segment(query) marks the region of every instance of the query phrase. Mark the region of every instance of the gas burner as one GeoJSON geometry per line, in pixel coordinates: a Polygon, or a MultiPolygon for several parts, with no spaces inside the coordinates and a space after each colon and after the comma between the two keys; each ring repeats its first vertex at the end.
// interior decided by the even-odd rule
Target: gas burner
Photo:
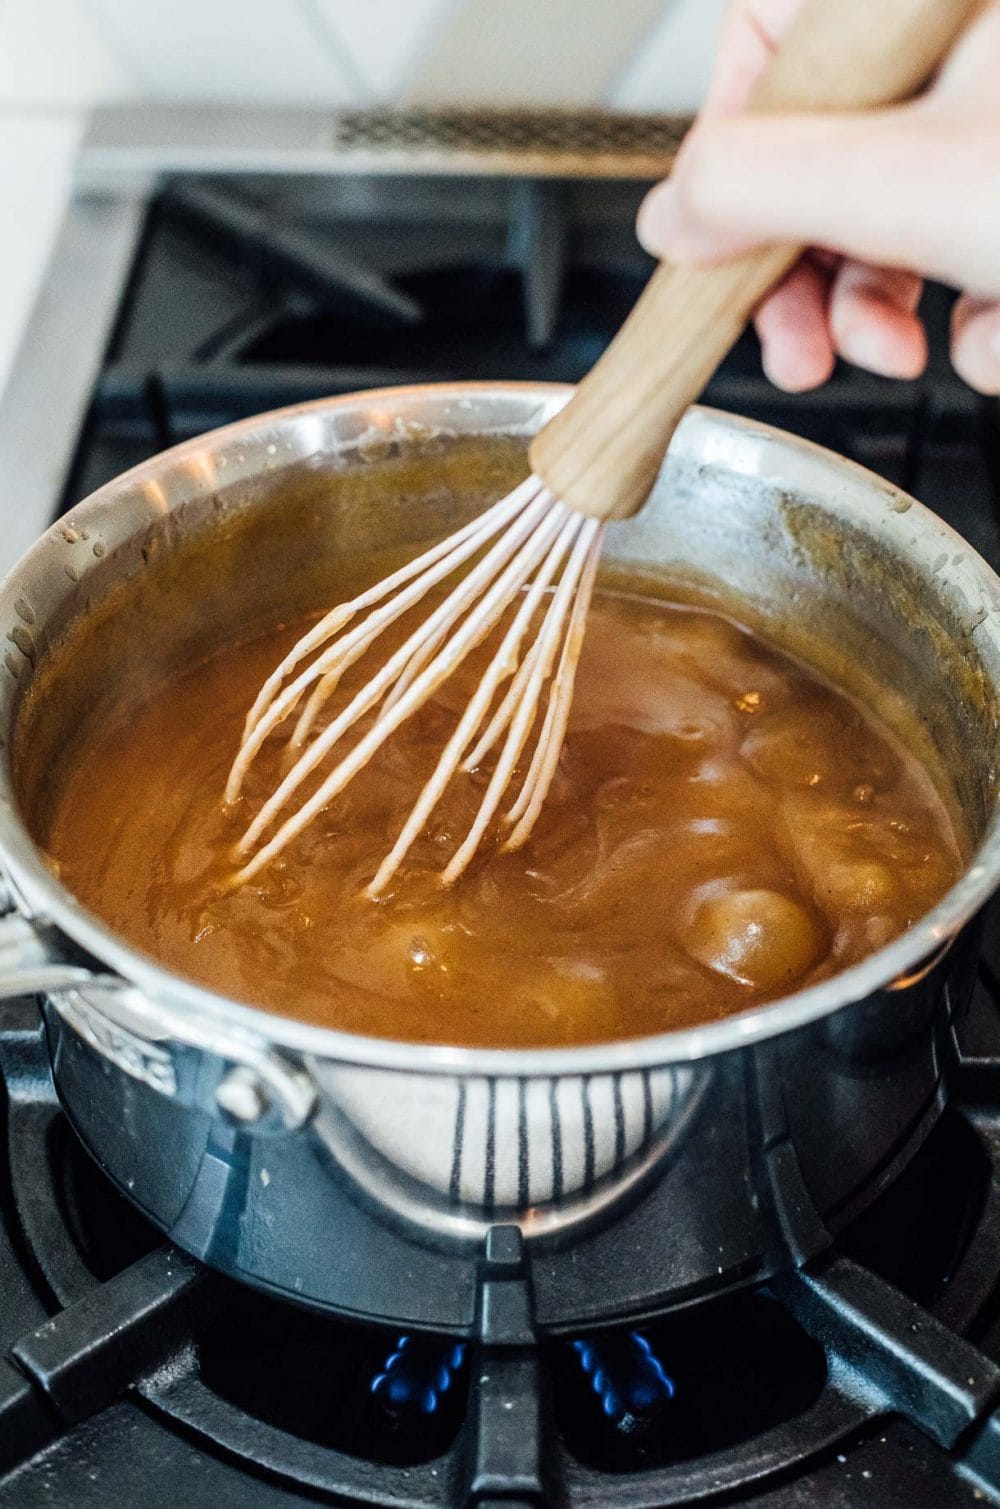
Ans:
{"type": "MultiPolygon", "coordinates": [[[[275,1300],[217,1276],[169,1246],[118,1193],[76,1141],[55,1101],[37,1006],[29,1001],[6,1007],[0,1020],[0,1061],[6,1093],[0,1322],[5,1360],[0,1366],[0,1504],[41,1505],[58,1482],[59,1500],[82,1507],[108,1501],[110,1472],[119,1502],[284,1505],[290,1490],[353,1503],[431,1506],[496,1503],[640,1506],[752,1501],[776,1508],[880,1502],[938,1506],[1000,1495],[1000,1323],[995,1316],[1000,1215],[1000,991],[984,963],[972,1008],[958,1030],[958,1066],[950,1107],[902,1175],[817,1258],[762,1285],[666,1309],[637,1326],[598,1326],[574,1336],[523,1334],[517,1239],[511,1228],[493,1228],[480,1270],[479,1335],[471,1340],[350,1323],[275,1300]],[[142,1486],[129,1498],[129,1476],[142,1470],[142,1486]]],[[[807,1207],[784,1212],[792,1248],[816,1217],[807,1207]]]]}

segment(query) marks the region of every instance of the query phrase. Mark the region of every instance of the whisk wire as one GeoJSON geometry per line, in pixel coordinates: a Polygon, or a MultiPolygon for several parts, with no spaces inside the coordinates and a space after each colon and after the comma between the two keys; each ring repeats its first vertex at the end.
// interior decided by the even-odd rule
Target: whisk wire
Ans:
{"type": "Polygon", "coordinates": [[[349,602],[340,604],[323,617],[306,635],[301,638],[265,681],[244,722],[243,742],[249,737],[291,670],[322,644],[339,632],[358,612],[374,605],[475,536],[477,541],[468,554],[474,553],[480,541],[491,536],[506,524],[537,490],[538,480],[530,476],[525,482],[482,514],[349,602]]]}
{"type": "Polygon", "coordinates": [[[491,662],[408,817],[398,838],[367,889],[369,896],[378,896],[391,880],[443,794],[468,745],[475,736],[499,684],[516,669],[520,643],[545,593],[584,521],[577,516],[570,516],[562,526],[491,662]]]}
{"type": "Polygon", "coordinates": [[[253,762],[267,738],[305,699],[288,745],[295,761],[241,836],[236,849],[244,862],[232,880],[237,886],[251,880],[278,856],[348,784],[400,725],[420,709],[521,598],[512,619],[395,842],[366,890],[371,898],[384,893],[459,767],[470,772],[503,740],[497,760],[468,832],[442,872],[441,883],[450,884],[466,869],[498,809],[536,723],[548,682],[547,705],[522,789],[503,822],[515,825],[504,846],[517,848],[531,830],[553,777],[567,724],[573,682],[603,534],[602,523],[566,509],[534,476],[483,515],[385,580],[327,615],[295,646],[265,684],[247,718],[242,742],[227,782],[226,800],[236,801],[253,762]],[[346,673],[395,621],[477,554],[479,558],[428,616],[318,734],[315,723],[346,673]],[[266,835],[308,779],[353,727],[372,714],[369,726],[265,842],[266,835]],[[549,598],[536,638],[522,657],[522,643],[547,594],[549,598]],[[511,684],[493,708],[499,689],[508,678],[511,684]],[[347,627],[364,608],[372,610],[359,622],[347,627]]]}
{"type": "Polygon", "coordinates": [[[480,765],[492,749],[511,721],[541,652],[540,635],[533,643],[514,676],[506,693],[472,751],[464,757],[461,767],[463,772],[470,773],[480,765]]]}
{"type": "MultiPolygon", "coordinates": [[[[569,512],[544,489],[451,597],[472,599],[482,591],[480,585],[470,586],[473,577],[480,573],[485,581],[494,577],[498,562],[516,549],[516,554],[458,629],[391,711],[382,715],[296,812],[235,876],[237,884],[250,879],[288,845],[364,766],[389,735],[420,706],[490,632],[547,551],[552,538],[569,512]]],[[[334,746],[346,730],[375,705],[403,668],[425,633],[436,631],[451,602],[450,598],[358,694],[305,751],[248,828],[238,845],[240,853],[248,853],[304,780],[334,746]]]]}
{"type": "MultiPolygon", "coordinates": [[[[464,533],[460,547],[445,554],[404,593],[374,614],[350,636],[328,652],[330,668],[322,677],[311,695],[291,737],[290,748],[294,751],[302,748],[319,712],[335,691],[344,673],[387,628],[482,547],[510,521],[506,511],[501,510],[487,528],[470,529],[464,533]]],[[[403,691],[433,651],[433,644],[442,642],[448,630],[447,621],[431,640],[431,648],[420,646],[402,673],[403,691]]],[[[395,701],[402,694],[397,685],[390,694],[395,701]]],[[[531,494],[527,494],[518,507],[525,507],[531,500],[531,494]]]]}
{"type": "MultiPolygon", "coordinates": [[[[466,837],[441,874],[442,885],[451,885],[468,867],[502,799],[535,721],[544,682],[549,677],[562,634],[564,624],[585,565],[593,534],[599,526],[597,521],[586,520],[578,530],[573,554],[554,594],[538,639],[539,651],[515,714],[511,720],[504,745],[478,811],[466,837]]],[[[547,733],[543,721],[542,738],[547,733]]]]}
{"type": "Polygon", "coordinates": [[[516,824],[503,846],[508,852],[521,847],[530,835],[553,780],[565,735],[572,703],[576,672],[583,645],[586,621],[602,547],[605,525],[599,522],[593,533],[585,566],[573,608],[543,728],[519,796],[507,815],[507,821],[516,824]]]}
{"type": "MultiPolygon", "coordinates": [[[[474,539],[467,534],[460,548],[447,553],[426,573],[401,594],[321,654],[266,707],[241,746],[229,776],[224,800],[231,805],[238,797],[247,771],[268,736],[292,711],[312,682],[336,670],[338,679],[392,622],[401,616],[485,543],[500,528],[500,524],[474,539]]],[[[505,532],[486,555],[420,629],[416,630],[388,663],[377,679],[378,689],[357,715],[377,700],[403,669],[414,650],[440,625],[452,622],[485,589],[496,569],[508,560],[545,510],[547,498],[540,495],[523,496],[505,532]]],[[[294,649],[285,660],[292,667],[301,660],[294,649]]],[[[331,683],[328,695],[335,689],[331,683]]]]}

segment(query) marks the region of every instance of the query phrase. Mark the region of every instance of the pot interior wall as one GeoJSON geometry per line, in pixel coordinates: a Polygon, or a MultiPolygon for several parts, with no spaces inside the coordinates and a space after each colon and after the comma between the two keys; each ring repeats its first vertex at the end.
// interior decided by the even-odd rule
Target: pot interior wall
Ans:
{"type": "Polygon", "coordinates": [[[322,456],[216,490],[156,520],[112,553],[88,563],[87,597],[66,593],[50,624],[18,706],[13,744],[13,775],[19,800],[36,837],[43,831],[47,797],[82,733],[98,719],[119,718],[174,675],[223,646],[286,620],[326,610],[394,569],[504,493],[526,474],[525,443],[515,438],[441,440],[427,437],[410,443],[366,447],[347,458],[322,456]]]}
{"type": "MultiPolygon", "coordinates": [[[[191,463],[164,459],[162,480],[141,480],[143,525],[105,550],[99,525],[85,534],[72,522],[51,545],[66,555],[65,574],[31,631],[31,655],[18,657],[14,702],[13,772],[18,801],[35,835],[43,839],[47,794],[89,720],[116,717],[171,675],[225,642],[293,616],[330,605],[390,570],[509,489],[526,472],[525,441],[517,436],[441,436],[416,428],[396,438],[274,467],[226,486],[222,469],[198,478],[191,463]]],[[[916,558],[904,557],[881,527],[894,505],[858,473],[856,491],[871,491],[872,526],[782,482],[778,441],[774,479],[683,442],[684,431],[641,518],[610,529],[604,577],[625,573],[692,600],[715,603],[818,667],[880,712],[928,764],[975,843],[991,815],[1000,756],[997,667],[984,660],[960,594],[916,558]]]]}

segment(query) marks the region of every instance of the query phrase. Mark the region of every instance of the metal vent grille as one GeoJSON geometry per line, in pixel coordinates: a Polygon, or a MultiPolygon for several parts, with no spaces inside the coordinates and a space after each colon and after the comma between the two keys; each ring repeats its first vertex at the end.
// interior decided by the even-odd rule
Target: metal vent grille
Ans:
{"type": "Polygon", "coordinates": [[[689,118],[597,113],[477,111],[434,112],[362,111],[344,113],[335,120],[333,149],[350,166],[367,171],[463,172],[584,177],[654,178],[667,172],[690,122],[689,118]]]}

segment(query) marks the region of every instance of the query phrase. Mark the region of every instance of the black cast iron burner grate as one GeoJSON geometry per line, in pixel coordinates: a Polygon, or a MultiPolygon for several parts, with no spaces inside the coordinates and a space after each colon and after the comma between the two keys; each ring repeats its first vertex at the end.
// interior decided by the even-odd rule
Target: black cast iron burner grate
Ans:
{"type": "MultiPolygon", "coordinates": [[[[517,1232],[494,1227],[483,1255],[478,1342],[396,1335],[306,1312],[220,1279],[171,1247],[113,1190],[77,1143],[57,1106],[35,1003],[14,1003],[0,1011],[0,1061],[6,1093],[6,1169],[0,1199],[0,1341],[0,1504],[182,1503],[299,1504],[320,1500],[422,1509],[445,1505],[540,1504],[640,1506],[754,1502],[770,1509],[900,1502],[935,1506],[1000,1500],[1000,1317],[997,1305],[1000,1202],[1000,991],[985,965],[970,1014],[960,1027],[953,1103],[913,1162],[873,1207],[818,1258],[768,1286],[701,1302],[644,1324],[567,1340],[525,1335],[530,1308],[517,1232]],[[125,1459],[117,1456],[113,1486],[97,1473],[58,1488],[60,1461],[85,1462],[104,1437],[116,1442],[125,1423],[142,1434],[142,1487],[130,1498],[125,1459]]],[[[816,1250],[815,1213],[792,1199],[783,1213],[791,1250],[816,1250]]]]}

